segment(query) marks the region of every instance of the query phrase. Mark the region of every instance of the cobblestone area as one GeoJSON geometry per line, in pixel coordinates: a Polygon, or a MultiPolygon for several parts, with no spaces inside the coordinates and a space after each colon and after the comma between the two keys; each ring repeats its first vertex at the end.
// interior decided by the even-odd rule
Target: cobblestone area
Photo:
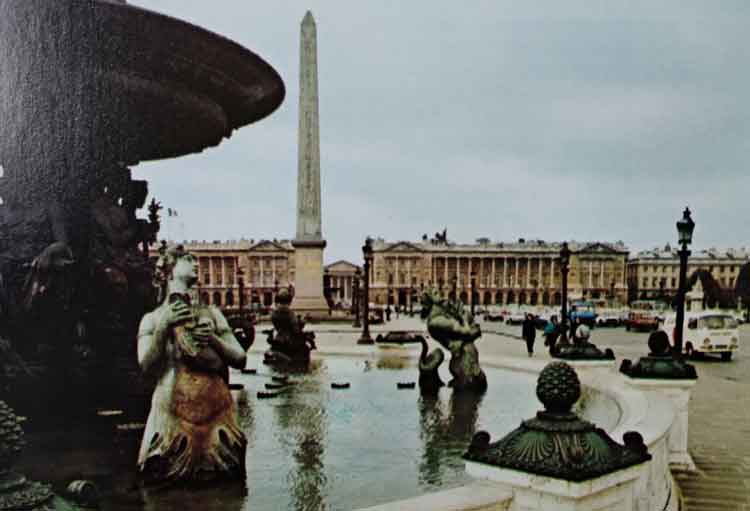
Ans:
{"type": "MultiPolygon", "coordinates": [[[[698,468],[696,473],[676,473],[683,496],[683,511],[750,511],[750,345],[750,325],[742,325],[741,330],[740,349],[731,362],[725,363],[716,358],[707,357],[694,360],[699,376],[689,407],[689,450],[698,468]]],[[[521,326],[508,326],[497,323],[483,323],[482,327],[485,334],[478,345],[481,353],[497,355],[526,357],[525,344],[518,340],[521,326]]],[[[601,347],[611,347],[619,358],[634,359],[646,353],[647,334],[627,332],[622,328],[600,328],[593,331],[592,340],[601,347]]],[[[345,325],[315,325],[311,328],[316,331],[319,343],[344,347],[350,344],[354,332],[345,325]]],[[[373,335],[386,330],[412,330],[421,331],[425,328],[418,319],[403,316],[384,325],[373,327],[373,335]]],[[[541,335],[536,342],[535,357],[548,358],[541,335]]],[[[267,347],[261,335],[252,349],[261,350],[267,347]]]]}

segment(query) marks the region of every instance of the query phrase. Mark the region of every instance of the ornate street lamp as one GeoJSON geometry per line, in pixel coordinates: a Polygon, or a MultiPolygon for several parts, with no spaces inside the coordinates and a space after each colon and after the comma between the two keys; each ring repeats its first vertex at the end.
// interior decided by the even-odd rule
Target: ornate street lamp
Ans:
{"type": "Polygon", "coordinates": [[[452,282],[453,301],[457,303],[458,302],[457,285],[457,276],[454,276],[452,282]]]}
{"type": "Polygon", "coordinates": [[[244,305],[244,272],[242,268],[238,268],[237,273],[238,284],[239,296],[239,300],[238,304],[239,308],[239,314],[241,318],[244,305]]]}
{"type": "Polygon", "coordinates": [[[374,342],[370,335],[369,328],[369,280],[371,264],[373,258],[372,239],[368,237],[365,241],[365,243],[362,248],[364,260],[364,272],[363,279],[364,283],[363,310],[363,330],[360,339],[358,340],[358,344],[374,344],[374,342]]]}
{"type": "Polygon", "coordinates": [[[648,339],[649,355],[641,358],[634,363],[627,359],[622,360],[620,371],[632,378],[657,378],[663,380],[695,380],[697,376],[695,367],[685,362],[682,355],[684,313],[685,303],[687,263],[690,252],[688,248],[692,241],[692,236],[695,225],[690,216],[690,211],[686,208],[681,219],[677,222],[678,238],[682,248],[678,252],[680,259],[679,287],[675,298],[676,310],[676,323],[673,334],[673,345],[670,352],[670,343],[668,333],[661,331],[654,332],[648,339]]]}
{"type": "Polygon", "coordinates": [[[362,274],[361,270],[357,268],[353,279],[352,286],[352,311],[355,317],[353,325],[354,328],[359,328],[362,326],[360,320],[360,281],[362,274]]]}
{"type": "Polygon", "coordinates": [[[411,291],[411,297],[409,305],[409,315],[413,317],[413,306],[414,302],[417,298],[417,293],[416,289],[412,284],[411,291]]]}
{"type": "Polygon", "coordinates": [[[682,357],[683,326],[685,302],[687,262],[691,253],[688,248],[692,241],[692,237],[695,225],[688,208],[686,207],[683,213],[683,217],[677,221],[676,225],[678,233],[678,239],[682,249],[678,251],[680,262],[679,285],[677,299],[676,322],[674,337],[673,356],[678,359],[682,357]]]}
{"type": "Polygon", "coordinates": [[[567,306],[567,278],[569,270],[570,257],[571,253],[568,246],[567,242],[563,242],[560,251],[560,268],[562,284],[561,325],[563,325],[563,335],[565,335],[565,327],[568,321],[567,306]]]}
{"type": "Polygon", "coordinates": [[[471,314],[473,317],[475,313],[476,291],[476,273],[472,271],[470,275],[471,279],[470,283],[471,291],[471,314]]]}

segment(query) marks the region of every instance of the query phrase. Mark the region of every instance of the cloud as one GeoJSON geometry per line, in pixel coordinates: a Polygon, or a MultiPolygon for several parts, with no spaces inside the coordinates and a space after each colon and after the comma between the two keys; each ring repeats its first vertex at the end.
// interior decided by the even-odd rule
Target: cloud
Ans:
{"type": "MultiPolygon", "coordinates": [[[[359,259],[361,242],[367,234],[411,240],[448,226],[451,237],[468,242],[477,237],[622,240],[635,249],[661,245],[675,237],[674,223],[687,203],[695,210],[698,246],[747,245],[748,177],[745,167],[750,148],[750,70],[742,64],[750,59],[750,3],[730,0],[721,3],[641,0],[626,3],[478,1],[468,5],[445,1],[356,3],[328,0],[310,0],[318,25],[323,232],[328,240],[326,259],[359,259]]],[[[165,12],[228,36],[266,58],[283,75],[288,93],[284,105],[268,119],[242,129],[218,147],[197,155],[140,165],[135,172],[150,180],[152,193],[179,211],[189,238],[292,237],[295,229],[299,25],[305,9],[293,3],[189,2],[182,0],[137,0],[132,3],[165,12]]]]}

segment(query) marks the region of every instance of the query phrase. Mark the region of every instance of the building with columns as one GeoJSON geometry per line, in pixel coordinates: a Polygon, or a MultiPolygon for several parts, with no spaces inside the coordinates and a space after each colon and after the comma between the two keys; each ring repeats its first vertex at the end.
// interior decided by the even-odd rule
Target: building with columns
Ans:
{"type": "MultiPolygon", "coordinates": [[[[667,245],[663,248],[641,251],[628,261],[628,283],[631,300],[670,297],[675,296],[679,285],[679,261],[678,248],[667,245]]],[[[693,251],[688,260],[687,274],[688,278],[696,271],[703,270],[709,272],[722,289],[723,293],[732,294],[741,267],[750,261],[750,251],[744,247],[739,249],[718,250],[714,248],[707,250],[693,251]]]]}
{"type": "Polygon", "coordinates": [[[358,266],[345,260],[340,260],[325,266],[324,273],[329,279],[330,287],[333,294],[332,298],[335,303],[340,303],[346,306],[350,306],[353,299],[353,284],[357,271],[362,269],[358,266]]]}
{"type": "MultiPolygon", "coordinates": [[[[219,306],[226,309],[239,308],[240,288],[244,291],[243,304],[256,303],[272,307],[279,289],[293,287],[295,280],[295,250],[290,240],[253,240],[241,239],[228,241],[183,241],[182,246],[198,258],[199,276],[198,289],[202,302],[219,306]]],[[[336,294],[335,302],[350,303],[352,294],[352,285],[357,266],[346,261],[339,261],[326,267],[331,277],[331,286],[336,294]]],[[[151,249],[151,258],[158,258],[158,246],[154,245],[151,249]]]]}
{"type": "MultiPolygon", "coordinates": [[[[403,241],[391,242],[376,238],[373,244],[374,257],[370,276],[371,300],[375,305],[396,304],[407,306],[426,288],[435,287],[444,296],[451,298],[456,296],[465,303],[488,305],[504,304],[559,305],[562,297],[559,254],[561,243],[521,239],[516,242],[495,242],[483,237],[472,244],[453,243],[444,237],[428,240],[425,235],[421,242],[403,241]],[[472,279],[475,283],[475,296],[471,296],[472,279]]],[[[572,252],[568,280],[568,295],[570,299],[583,298],[601,298],[623,303],[627,300],[626,270],[628,251],[622,242],[573,242],[568,245],[572,252]]]]}

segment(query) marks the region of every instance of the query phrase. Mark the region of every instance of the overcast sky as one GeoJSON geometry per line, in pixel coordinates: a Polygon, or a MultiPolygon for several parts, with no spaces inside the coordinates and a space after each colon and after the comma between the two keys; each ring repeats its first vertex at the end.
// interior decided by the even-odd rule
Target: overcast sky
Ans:
{"type": "Polygon", "coordinates": [[[286,102],[270,117],[235,132],[231,138],[202,154],[138,165],[135,175],[149,179],[152,195],[179,212],[178,221],[167,224],[167,235],[188,239],[291,238],[295,235],[299,42],[299,24],[307,8],[312,10],[318,26],[323,233],[328,242],[325,261],[361,259],[360,245],[366,235],[413,240],[447,227],[450,239],[467,243],[483,235],[499,241],[526,238],[624,241],[634,251],[675,241],[675,222],[687,204],[694,211],[696,248],[748,246],[750,125],[750,1],[694,1],[471,1],[353,1],[131,0],[134,4],[175,16],[236,40],[266,59],[281,75],[287,87],[286,102]]]}

